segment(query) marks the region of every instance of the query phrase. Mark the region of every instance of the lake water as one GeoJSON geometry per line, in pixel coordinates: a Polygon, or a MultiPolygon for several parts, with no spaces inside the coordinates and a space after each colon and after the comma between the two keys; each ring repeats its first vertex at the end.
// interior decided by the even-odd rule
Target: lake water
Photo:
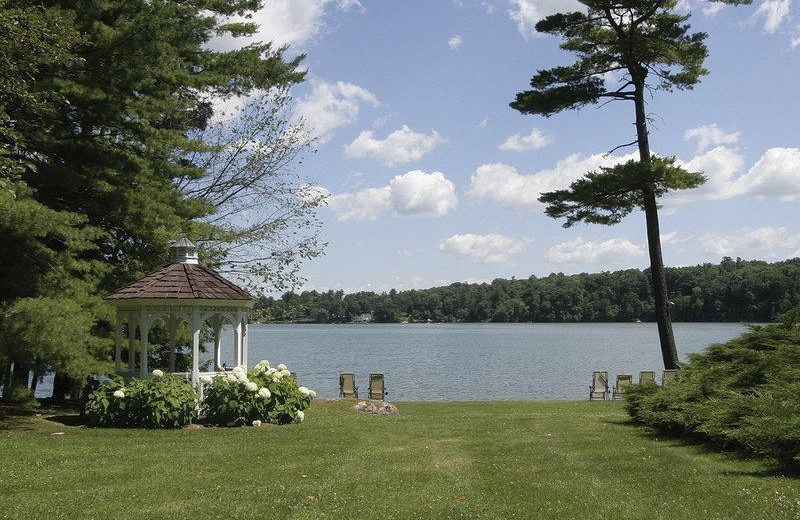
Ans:
{"type": "MultiPolygon", "coordinates": [[[[251,366],[261,359],[267,359],[274,365],[285,362],[296,375],[300,384],[316,390],[319,397],[338,397],[338,373],[353,372],[362,397],[366,395],[369,372],[384,373],[389,400],[408,401],[534,400],[564,400],[587,399],[592,371],[608,370],[612,382],[619,373],[633,374],[636,381],[641,370],[655,370],[659,381],[662,368],[656,323],[554,324],[479,324],[250,325],[249,362],[251,366]]],[[[689,353],[701,351],[713,343],[729,340],[747,330],[743,325],[727,323],[674,323],[674,331],[681,359],[685,360],[689,353]]],[[[49,377],[39,387],[37,395],[50,395],[52,389],[49,377]]],[[[223,353],[232,353],[232,334],[223,336],[223,353]]],[[[232,367],[233,359],[231,355],[223,359],[232,367]]]]}
{"type": "MultiPolygon", "coordinates": [[[[384,372],[389,400],[438,401],[502,400],[567,400],[587,398],[592,371],[607,370],[612,381],[619,372],[637,375],[641,370],[655,370],[659,381],[662,367],[656,323],[552,324],[481,324],[406,324],[322,325],[255,325],[250,327],[249,360],[251,365],[266,358],[274,365],[283,362],[297,374],[299,383],[316,390],[321,397],[338,397],[338,373],[353,372],[362,395],[366,395],[369,372],[384,372]]],[[[732,339],[746,330],[743,325],[727,323],[675,323],[674,330],[681,360],[685,360],[688,353],[699,352],[711,344],[732,339]]]]}

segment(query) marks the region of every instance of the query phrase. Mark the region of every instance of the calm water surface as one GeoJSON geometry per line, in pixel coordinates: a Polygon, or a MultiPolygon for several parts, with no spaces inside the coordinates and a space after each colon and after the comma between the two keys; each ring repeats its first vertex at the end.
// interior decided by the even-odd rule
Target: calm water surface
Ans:
{"type": "MultiPolygon", "coordinates": [[[[593,324],[471,324],[250,325],[249,361],[251,366],[261,359],[267,359],[274,365],[284,363],[297,374],[299,383],[317,391],[320,397],[338,397],[338,373],[353,372],[362,396],[366,396],[368,376],[371,372],[384,372],[390,400],[435,401],[508,400],[570,400],[587,398],[591,374],[594,370],[608,370],[612,381],[618,373],[631,373],[636,381],[641,370],[655,370],[659,378],[662,367],[656,323],[593,324]]],[[[727,323],[674,323],[674,331],[681,359],[685,360],[688,353],[699,352],[711,344],[728,340],[747,330],[743,325],[727,323]]],[[[232,334],[228,330],[223,339],[223,351],[229,367],[233,365],[232,334]]],[[[52,378],[46,378],[36,392],[40,397],[52,394],[52,378]]],[[[211,358],[209,344],[204,359],[211,358]]]]}
{"type": "MultiPolygon", "coordinates": [[[[390,400],[439,401],[499,400],[566,400],[587,398],[592,370],[608,370],[612,379],[619,373],[631,373],[636,381],[640,370],[655,370],[660,381],[661,362],[656,323],[595,324],[380,324],[338,325],[255,325],[250,327],[250,365],[267,358],[272,364],[285,363],[297,374],[299,383],[315,389],[320,397],[337,397],[339,372],[353,372],[362,395],[366,394],[368,373],[384,372],[390,400]]],[[[674,330],[681,360],[685,360],[689,353],[701,351],[710,344],[728,340],[747,330],[743,325],[726,323],[675,323],[674,330]]]]}

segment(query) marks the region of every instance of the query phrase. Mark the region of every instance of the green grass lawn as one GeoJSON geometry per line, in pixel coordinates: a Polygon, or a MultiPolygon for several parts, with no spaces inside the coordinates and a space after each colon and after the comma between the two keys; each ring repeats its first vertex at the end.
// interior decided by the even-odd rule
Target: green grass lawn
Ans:
{"type": "Polygon", "coordinates": [[[738,459],[728,454],[709,453],[699,447],[650,437],[644,429],[628,424],[620,402],[400,403],[401,417],[370,416],[351,413],[346,402],[320,402],[307,411],[304,424],[275,427],[162,431],[93,429],[66,426],[43,417],[0,418],[0,519],[68,519],[298,518],[363,519],[415,518],[624,519],[668,520],[715,519],[800,519],[800,479],[772,474],[762,462],[738,459]],[[66,431],[64,438],[48,435],[54,431],[66,431]]]}

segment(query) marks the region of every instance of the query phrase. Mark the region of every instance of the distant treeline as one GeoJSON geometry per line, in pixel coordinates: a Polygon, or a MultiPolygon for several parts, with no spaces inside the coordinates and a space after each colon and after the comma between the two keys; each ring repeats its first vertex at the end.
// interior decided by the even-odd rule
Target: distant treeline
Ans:
{"type": "MultiPolygon", "coordinates": [[[[254,307],[253,318],[261,322],[343,323],[365,314],[371,314],[375,322],[601,322],[650,321],[654,319],[648,270],[629,269],[621,271],[571,275],[554,274],[541,278],[533,276],[527,279],[499,279],[483,284],[455,283],[448,286],[421,290],[391,291],[387,293],[361,292],[347,295],[342,291],[286,293],[279,299],[261,297],[254,307]]],[[[766,322],[800,303],[800,258],[774,263],[726,258],[721,263],[666,269],[673,321],[766,322]]]]}

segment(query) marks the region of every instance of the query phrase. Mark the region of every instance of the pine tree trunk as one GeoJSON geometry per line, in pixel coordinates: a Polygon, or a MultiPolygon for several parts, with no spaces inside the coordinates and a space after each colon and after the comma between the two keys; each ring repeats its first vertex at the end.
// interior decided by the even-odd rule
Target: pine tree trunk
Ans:
{"type": "MultiPolygon", "coordinates": [[[[651,272],[651,279],[662,357],[665,369],[674,369],[679,367],[678,358],[673,332],[669,306],[668,293],[661,247],[660,232],[657,201],[652,187],[648,187],[643,194],[649,255],[651,272]]],[[[641,81],[637,81],[635,101],[637,138],[641,163],[647,164],[651,159],[644,98],[644,74],[641,81]]]]}
{"type": "Polygon", "coordinates": [[[30,394],[28,386],[30,371],[30,366],[25,363],[14,362],[13,371],[10,378],[9,383],[4,389],[3,396],[4,400],[19,401],[23,401],[27,399],[30,394]]]}

